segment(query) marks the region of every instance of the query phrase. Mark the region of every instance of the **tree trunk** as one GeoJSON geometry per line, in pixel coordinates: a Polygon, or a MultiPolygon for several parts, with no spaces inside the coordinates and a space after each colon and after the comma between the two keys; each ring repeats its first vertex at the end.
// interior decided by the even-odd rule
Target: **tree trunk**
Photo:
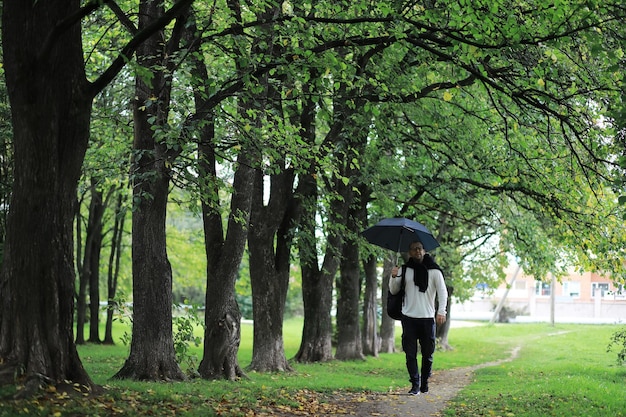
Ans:
{"type": "MultiPolygon", "coordinates": [[[[304,307],[304,326],[301,344],[295,359],[300,362],[317,362],[332,360],[332,323],[331,316],[333,285],[334,278],[339,266],[343,243],[343,236],[337,228],[326,229],[326,248],[321,268],[318,264],[316,228],[316,216],[319,196],[317,180],[317,164],[313,164],[308,174],[300,176],[296,197],[299,201],[300,232],[302,236],[298,241],[298,245],[302,275],[302,284],[304,307]]],[[[349,177],[345,166],[341,164],[352,160],[352,151],[349,147],[350,141],[341,137],[346,115],[351,111],[345,102],[335,101],[333,105],[334,121],[324,141],[337,147],[336,161],[338,166],[342,166],[342,173],[349,177]],[[345,153],[341,153],[341,149],[349,149],[351,156],[347,159],[345,153]]],[[[342,179],[333,176],[327,180],[331,185],[327,192],[330,199],[328,224],[335,226],[345,225],[348,214],[348,209],[352,201],[351,194],[351,187],[344,183],[342,179]]],[[[314,121],[315,103],[306,99],[302,109],[301,124],[304,140],[315,144],[316,138],[314,121]]],[[[318,74],[312,69],[310,79],[315,80],[318,74]]],[[[311,86],[307,84],[302,87],[307,91],[311,86]]]]}
{"type": "MultiPolygon", "coordinates": [[[[252,150],[244,146],[238,157],[238,168],[235,173],[228,226],[227,240],[224,240],[221,215],[210,202],[219,200],[207,200],[203,202],[203,214],[205,234],[205,246],[207,258],[207,279],[204,344],[203,357],[199,365],[198,372],[204,379],[225,379],[232,380],[246,375],[238,364],[237,354],[240,343],[240,326],[241,314],[235,298],[235,285],[247,238],[253,179],[253,171],[251,163],[247,156],[252,150]]],[[[202,151],[199,156],[204,161],[215,163],[214,155],[207,145],[201,145],[202,151]]],[[[201,169],[203,175],[217,173],[214,166],[201,169]]],[[[208,178],[207,183],[218,183],[208,178]]]]}
{"type": "Polygon", "coordinates": [[[76,344],[85,344],[84,327],[87,317],[87,307],[89,307],[89,336],[88,341],[92,343],[100,343],[98,323],[99,315],[99,275],[100,257],[102,242],[102,219],[105,208],[101,191],[97,190],[96,181],[92,177],[90,188],[91,201],[90,200],[83,251],[79,249],[82,244],[82,223],[84,219],[80,214],[80,208],[77,206],[76,224],[77,246],[77,257],[84,256],[78,261],[79,283],[79,290],[77,294],[76,319],[76,344]],[[87,291],[89,291],[89,305],[87,305],[87,291]]]}
{"type": "Polygon", "coordinates": [[[453,347],[449,344],[448,340],[448,336],[450,328],[451,320],[452,297],[454,289],[454,287],[447,285],[448,296],[447,303],[447,319],[443,326],[437,326],[436,331],[436,337],[438,341],[440,348],[444,350],[453,350],[453,347]]]}
{"type": "MultiPolygon", "coordinates": [[[[85,77],[80,20],[82,2],[75,0],[51,0],[35,3],[18,0],[4,0],[2,7],[3,66],[11,104],[14,139],[14,186],[7,221],[7,234],[0,283],[0,383],[23,384],[22,394],[27,395],[40,388],[40,382],[59,384],[73,383],[94,389],[98,388],[87,375],[78,356],[74,342],[73,326],[75,279],[72,229],[78,180],[88,143],[92,100],[125,65],[125,60],[119,59],[92,84],[85,77]]],[[[137,41],[125,50],[126,56],[133,55],[135,45],[152,32],[166,25],[193,0],[179,0],[165,18],[138,35],[137,41]]],[[[89,12],[103,5],[92,1],[83,11],[89,12]]]]}
{"type": "Polygon", "coordinates": [[[378,287],[377,264],[375,256],[369,256],[363,263],[366,283],[363,304],[363,330],[362,334],[363,346],[363,354],[371,356],[378,357],[380,343],[378,331],[378,308],[377,291],[378,287]]]}
{"type": "MultiPolygon", "coordinates": [[[[13,183],[13,168],[14,158],[12,141],[13,143],[12,133],[9,129],[5,129],[7,133],[0,135],[0,177],[3,181],[0,181],[0,263],[1,266],[3,255],[3,249],[6,236],[6,223],[7,208],[9,207],[11,191],[13,183]]],[[[4,121],[4,124],[7,124],[11,117],[8,95],[6,88],[6,83],[1,83],[0,88],[0,119],[4,121]]]]}
{"type": "Polygon", "coordinates": [[[79,9],[80,2],[76,0],[50,1],[36,3],[13,0],[5,0],[3,4],[2,29],[4,69],[11,104],[14,139],[15,177],[7,222],[7,231],[0,283],[0,383],[19,384],[25,386],[19,395],[27,395],[37,390],[41,383],[63,384],[69,381],[92,388],[96,387],[83,368],[75,347],[73,325],[75,282],[73,243],[73,224],[77,184],[88,141],[92,97],[85,78],[79,22],[60,31],[54,32],[55,25],[79,9]]]}
{"type": "Polygon", "coordinates": [[[120,259],[124,225],[125,223],[126,211],[123,207],[124,199],[124,194],[118,189],[118,194],[115,211],[114,222],[112,233],[111,246],[111,251],[109,257],[107,279],[107,310],[105,328],[104,344],[114,344],[112,333],[112,326],[115,309],[118,308],[116,300],[117,286],[119,271],[120,259]]]}
{"type": "Polygon", "coordinates": [[[295,358],[298,362],[306,363],[329,361],[333,359],[332,346],[332,328],[331,317],[333,276],[323,270],[316,270],[302,266],[302,278],[304,309],[304,324],[301,344],[295,358]]]}
{"type": "MultiPolygon", "coordinates": [[[[234,380],[245,375],[238,362],[237,355],[240,342],[240,326],[241,314],[235,298],[235,285],[247,238],[252,188],[252,170],[244,148],[240,153],[234,179],[230,213],[226,239],[222,219],[222,210],[215,148],[215,130],[213,108],[218,103],[211,101],[204,92],[210,90],[208,83],[210,79],[205,64],[191,53],[192,61],[193,85],[196,119],[203,121],[198,146],[198,167],[207,263],[207,283],[205,299],[205,326],[203,350],[203,357],[198,367],[198,372],[201,377],[207,379],[223,379],[234,380]]],[[[186,38],[188,46],[198,51],[203,41],[192,37],[196,33],[195,22],[190,20],[186,38]]]]}
{"type": "MultiPolygon", "coordinates": [[[[358,243],[353,239],[348,238],[343,246],[343,254],[341,261],[339,280],[337,287],[338,291],[337,312],[337,345],[335,358],[341,360],[364,359],[360,328],[360,312],[359,307],[361,283],[360,276],[358,243]]],[[[351,214],[348,219],[348,230],[357,230],[356,222],[351,214]]]]}
{"type": "Polygon", "coordinates": [[[252,360],[249,369],[261,372],[279,372],[292,370],[285,356],[283,338],[283,319],[290,274],[290,256],[291,240],[290,233],[292,216],[288,209],[294,179],[293,172],[283,172],[271,177],[272,182],[268,207],[263,204],[263,178],[261,170],[255,173],[253,200],[248,244],[253,303],[254,323],[253,350],[252,360]]]}
{"type": "Polygon", "coordinates": [[[385,353],[392,353],[396,352],[395,337],[396,320],[389,317],[386,312],[387,306],[387,296],[389,285],[389,281],[391,270],[395,264],[394,255],[390,253],[384,258],[383,269],[383,282],[381,291],[382,307],[382,314],[381,329],[380,333],[381,337],[381,341],[380,352],[385,353]]]}
{"type": "MultiPolygon", "coordinates": [[[[186,379],[176,360],[173,339],[172,316],[172,272],[166,249],[166,212],[168,196],[169,176],[168,163],[172,158],[165,143],[157,142],[155,138],[154,125],[161,126],[167,122],[171,89],[170,74],[165,68],[172,64],[167,61],[167,48],[163,45],[163,31],[158,31],[137,49],[137,62],[153,74],[149,81],[137,76],[133,109],[134,123],[133,198],[136,205],[132,219],[133,331],[129,358],[114,377],[138,380],[182,380],[186,379]]],[[[141,0],[139,10],[139,30],[164,14],[162,1],[141,0]]]]}
{"type": "MultiPolygon", "coordinates": [[[[205,187],[202,204],[207,262],[207,282],[203,357],[198,368],[199,375],[207,379],[225,379],[232,380],[245,375],[238,362],[237,354],[240,342],[240,326],[241,314],[235,298],[235,282],[239,275],[239,270],[248,235],[255,169],[259,169],[258,147],[243,131],[239,136],[239,150],[233,182],[226,236],[224,237],[221,212],[219,207],[220,195],[218,184],[214,144],[215,140],[214,122],[212,108],[219,103],[209,97],[204,94],[214,87],[206,85],[194,90],[194,94],[197,116],[203,120],[204,126],[199,147],[199,164],[200,181],[205,187]]],[[[253,126],[257,123],[249,118],[248,110],[256,110],[254,98],[247,101],[239,97],[238,114],[244,123],[253,126]]],[[[235,64],[237,71],[243,76],[248,70],[249,63],[245,58],[251,51],[243,50],[237,56],[235,64]]],[[[237,0],[227,3],[235,22],[242,24],[242,8],[237,0]]],[[[194,65],[194,74],[208,82],[206,67],[199,62],[194,65]]],[[[234,35],[243,36],[242,26],[237,26],[234,35]]],[[[242,42],[241,47],[246,48],[242,42]]]]}
{"type": "Polygon", "coordinates": [[[168,179],[165,173],[164,161],[156,150],[149,131],[149,125],[145,122],[146,118],[139,114],[135,118],[135,129],[140,129],[136,134],[135,149],[144,151],[140,163],[136,161],[135,170],[137,175],[141,172],[153,177],[134,184],[133,190],[134,200],[140,202],[133,213],[132,222],[133,329],[130,354],[123,367],[114,377],[141,380],[181,380],[186,379],[176,361],[173,340],[172,317],[172,273],[166,250],[165,235],[166,206],[168,195],[168,179]]]}
{"type": "Polygon", "coordinates": [[[105,208],[101,191],[97,190],[95,182],[92,178],[91,185],[91,197],[86,234],[83,267],[83,277],[80,279],[87,281],[89,290],[89,308],[90,316],[89,337],[88,341],[92,343],[100,343],[98,323],[99,325],[99,277],[100,257],[102,242],[102,219],[105,208]]]}
{"type": "MultiPolygon", "coordinates": [[[[343,360],[364,359],[360,321],[361,276],[360,267],[360,258],[358,242],[358,231],[362,229],[362,224],[366,218],[366,213],[364,204],[354,190],[358,187],[362,189],[359,178],[359,173],[351,162],[347,163],[343,162],[342,167],[342,175],[349,179],[349,183],[338,182],[336,188],[340,196],[340,204],[345,207],[347,217],[339,217],[340,220],[346,218],[344,222],[346,229],[342,253],[341,263],[338,287],[337,316],[337,346],[335,357],[343,360]]],[[[343,161],[351,161],[349,155],[363,155],[365,146],[359,143],[366,143],[363,134],[368,129],[358,129],[357,121],[348,124],[345,142],[347,151],[342,151],[337,159],[343,161]]]]}
{"type": "Polygon", "coordinates": [[[86,314],[87,308],[86,297],[88,282],[87,278],[84,272],[84,268],[82,240],[82,229],[83,217],[80,210],[81,200],[77,201],[76,220],[76,269],[78,273],[78,291],[76,294],[76,305],[75,309],[76,323],[76,329],[75,344],[80,345],[85,344],[84,329],[87,315],[86,314]]]}
{"type": "MultiPolygon", "coordinates": [[[[271,166],[278,172],[270,176],[269,202],[264,204],[264,176],[261,170],[255,171],[250,228],[248,243],[254,319],[253,354],[249,369],[264,372],[279,372],[292,370],[285,356],[283,338],[283,321],[290,274],[290,254],[292,243],[291,230],[294,211],[289,210],[293,199],[294,169],[287,170],[284,159],[278,158],[271,166]]],[[[285,114],[280,94],[266,73],[259,81],[264,87],[265,96],[254,97],[261,114],[285,114]]],[[[267,24],[259,27],[259,37],[255,42],[252,49],[254,55],[280,57],[283,47],[274,33],[274,25],[267,24]]],[[[280,15],[281,5],[277,3],[257,13],[257,20],[269,22],[280,15]]],[[[265,118],[258,118],[256,122],[259,128],[263,128],[265,118]]]]}
{"type": "MultiPolygon", "coordinates": [[[[300,256],[300,265],[302,273],[302,293],[304,308],[304,321],[302,338],[300,347],[294,358],[297,362],[319,362],[328,361],[333,358],[332,349],[332,329],[331,316],[333,279],[338,263],[331,252],[327,252],[324,261],[324,267],[319,270],[315,234],[315,220],[318,195],[315,168],[312,167],[308,173],[299,176],[296,197],[300,237],[297,242],[298,249],[300,256]]],[[[315,110],[317,104],[314,100],[315,95],[310,93],[314,90],[313,83],[309,82],[302,85],[305,97],[300,121],[303,140],[314,144],[316,140],[315,110]]],[[[315,68],[310,68],[310,80],[316,80],[319,75],[315,68]]]]}
{"type": "Polygon", "coordinates": [[[93,343],[101,343],[99,332],[99,305],[100,301],[99,282],[100,259],[103,236],[103,226],[102,219],[105,208],[101,191],[96,191],[94,186],[92,193],[92,207],[90,210],[90,216],[87,237],[87,242],[90,246],[89,273],[88,272],[89,280],[89,337],[88,342],[93,343]]]}
{"type": "MultiPolygon", "coordinates": [[[[315,218],[316,214],[317,188],[316,180],[314,174],[300,177],[298,197],[303,202],[301,227],[303,236],[298,242],[302,275],[302,285],[304,308],[304,323],[301,344],[295,358],[299,362],[307,363],[312,362],[323,362],[333,359],[332,344],[332,325],[331,316],[333,285],[334,278],[339,266],[339,256],[342,245],[342,238],[335,232],[330,232],[327,239],[326,250],[321,269],[318,265],[315,234],[316,225],[315,218]]],[[[341,216],[342,213],[337,206],[330,209],[332,216],[341,216]]]]}

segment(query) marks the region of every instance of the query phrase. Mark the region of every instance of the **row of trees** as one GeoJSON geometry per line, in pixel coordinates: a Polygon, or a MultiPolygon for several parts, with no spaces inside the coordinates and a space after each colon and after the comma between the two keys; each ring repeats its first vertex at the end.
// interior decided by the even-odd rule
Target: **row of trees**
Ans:
{"type": "Polygon", "coordinates": [[[384,317],[379,335],[377,317],[377,267],[380,253],[363,243],[358,232],[379,218],[402,215],[415,218],[435,230],[440,242],[438,257],[457,296],[478,282],[498,282],[507,254],[514,254],[526,270],[539,276],[573,263],[620,274],[625,235],[617,204],[623,147],[611,123],[620,112],[625,10],[620,3],[564,1],[549,5],[513,1],[467,2],[243,2],[143,1],[52,1],[27,4],[20,0],[4,1],[2,32],[5,77],[12,114],[13,142],[13,180],[0,282],[0,367],[3,383],[25,382],[27,394],[42,382],[73,381],[94,388],[77,355],[72,334],[75,292],[81,312],[88,288],[91,306],[97,306],[101,249],[108,242],[107,299],[114,299],[126,208],[132,208],[133,333],[129,357],[117,378],[184,380],[173,351],[171,306],[173,275],[166,248],[166,213],[172,185],[184,189],[202,218],[206,259],[206,283],[204,351],[198,371],[203,378],[235,378],[245,374],[237,360],[241,319],[234,288],[247,245],[255,324],[252,369],[266,371],[290,369],[282,345],[282,320],[292,264],[296,260],[303,277],[304,327],[298,362],[359,358],[393,348],[393,323],[384,317]],[[335,282],[337,342],[333,355],[331,312],[335,282]],[[86,221],[74,221],[81,205],[88,207],[86,221]],[[112,213],[110,235],[104,234],[108,210],[112,213]],[[75,265],[81,279],[75,289],[75,265]],[[74,263],[74,235],[79,249],[74,263]]]}

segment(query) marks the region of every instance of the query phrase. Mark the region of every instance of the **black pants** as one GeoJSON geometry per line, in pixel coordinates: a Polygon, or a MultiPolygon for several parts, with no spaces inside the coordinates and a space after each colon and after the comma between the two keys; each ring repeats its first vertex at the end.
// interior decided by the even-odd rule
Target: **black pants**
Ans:
{"type": "Polygon", "coordinates": [[[406,356],[406,365],[410,381],[414,384],[420,385],[420,375],[417,363],[418,343],[421,349],[422,359],[421,373],[422,385],[426,384],[428,379],[431,374],[433,359],[433,355],[435,348],[435,323],[434,318],[417,318],[403,317],[401,321],[403,330],[402,339],[402,347],[406,356]]]}

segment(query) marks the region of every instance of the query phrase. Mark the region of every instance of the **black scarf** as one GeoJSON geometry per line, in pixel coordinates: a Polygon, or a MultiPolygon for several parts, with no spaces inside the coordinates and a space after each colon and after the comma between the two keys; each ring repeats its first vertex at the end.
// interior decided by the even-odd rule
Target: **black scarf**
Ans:
{"type": "Polygon", "coordinates": [[[440,266],[435,262],[433,257],[429,254],[425,254],[422,262],[418,263],[415,259],[411,258],[410,257],[406,265],[408,268],[412,268],[414,271],[414,284],[419,287],[419,292],[425,292],[428,287],[428,269],[437,269],[443,272],[440,266]]]}
{"type": "Polygon", "coordinates": [[[414,284],[419,287],[419,292],[425,292],[428,287],[428,270],[426,266],[422,263],[417,262],[414,258],[410,258],[406,264],[408,268],[412,268],[414,271],[414,284]]]}

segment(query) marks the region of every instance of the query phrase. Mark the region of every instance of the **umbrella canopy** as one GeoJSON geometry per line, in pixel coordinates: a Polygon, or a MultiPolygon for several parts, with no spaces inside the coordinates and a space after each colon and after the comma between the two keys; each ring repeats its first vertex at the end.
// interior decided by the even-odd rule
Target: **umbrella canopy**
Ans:
{"type": "Polygon", "coordinates": [[[398,252],[407,252],[411,243],[418,240],[422,243],[425,250],[430,251],[440,246],[432,234],[425,226],[418,222],[404,218],[388,218],[383,220],[363,231],[362,234],[369,242],[378,246],[398,252]]]}

